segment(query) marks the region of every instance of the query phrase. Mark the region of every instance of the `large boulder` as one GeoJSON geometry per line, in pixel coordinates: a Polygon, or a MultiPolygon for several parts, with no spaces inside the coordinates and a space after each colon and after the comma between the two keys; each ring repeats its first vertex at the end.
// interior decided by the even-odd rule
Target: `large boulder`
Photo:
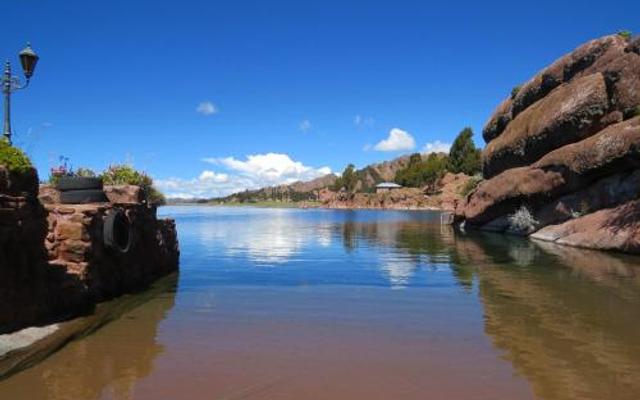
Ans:
{"type": "Polygon", "coordinates": [[[636,52],[640,44],[638,40],[631,44],[619,35],[611,35],[596,39],[580,46],[570,53],[562,57],[541,71],[519,88],[515,89],[513,94],[499,105],[487,122],[483,130],[483,139],[488,143],[503,133],[507,125],[511,120],[528,107],[549,94],[552,90],[576,77],[587,75],[597,71],[605,71],[604,65],[617,56],[625,52],[636,52]]]}
{"type": "Polygon", "coordinates": [[[593,248],[603,250],[621,250],[629,253],[640,254],[640,200],[635,200],[610,209],[605,209],[555,225],[549,225],[539,230],[531,236],[535,239],[579,247],[593,248]]]}
{"type": "Polygon", "coordinates": [[[621,35],[611,35],[588,42],[545,68],[500,104],[485,126],[483,136],[488,143],[483,153],[484,180],[456,209],[456,220],[465,222],[466,227],[529,235],[567,245],[640,253],[638,244],[640,184],[640,39],[629,40],[621,35]]]}
{"type": "Polygon", "coordinates": [[[513,102],[513,116],[517,115],[528,107],[546,96],[555,88],[565,82],[567,82],[595,63],[606,54],[609,49],[615,52],[623,52],[627,44],[625,40],[619,35],[610,35],[602,38],[596,39],[582,45],[570,53],[562,57],[540,72],[530,80],[523,85],[514,97],[513,102]]]}
{"type": "Polygon", "coordinates": [[[483,129],[483,138],[487,143],[499,136],[501,134],[512,119],[512,98],[507,98],[500,104],[486,123],[483,129]]]}
{"type": "Polygon", "coordinates": [[[510,169],[490,179],[483,181],[469,198],[462,211],[469,224],[482,225],[502,215],[508,214],[523,205],[535,209],[561,196],[581,189],[614,171],[621,172],[640,168],[640,116],[611,126],[585,140],[563,147],[551,152],[535,163],[529,166],[510,169]]]}
{"type": "Polygon", "coordinates": [[[507,169],[527,165],[537,160],[550,151],[562,146],[582,139],[596,132],[601,128],[600,121],[607,113],[609,106],[607,90],[603,74],[597,73],[573,81],[559,87],[547,96],[520,114],[508,125],[503,133],[487,145],[483,153],[483,172],[486,177],[492,177],[507,169]]]}

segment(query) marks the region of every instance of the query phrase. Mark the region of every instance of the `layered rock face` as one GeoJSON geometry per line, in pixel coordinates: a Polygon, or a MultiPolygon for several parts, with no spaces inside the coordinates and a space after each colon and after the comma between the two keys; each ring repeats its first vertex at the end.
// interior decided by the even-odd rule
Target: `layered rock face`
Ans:
{"type": "Polygon", "coordinates": [[[44,186],[38,194],[37,174],[33,170],[21,179],[11,178],[0,183],[0,218],[0,333],[10,332],[25,326],[69,318],[90,311],[96,303],[146,286],[156,279],[177,270],[179,253],[174,220],[158,220],[154,208],[150,208],[138,201],[140,195],[138,187],[113,187],[105,188],[112,202],[80,205],[63,205],[58,203],[59,196],[54,189],[44,186]],[[131,224],[131,243],[126,252],[115,252],[105,244],[104,226],[107,216],[118,209],[131,224]]]}
{"type": "Polygon", "coordinates": [[[14,330],[37,321],[46,323],[54,314],[62,317],[83,312],[89,305],[82,294],[80,282],[74,277],[67,274],[65,270],[49,265],[44,244],[47,233],[47,212],[37,199],[38,178],[34,169],[22,174],[9,174],[4,168],[0,168],[0,333],[14,330]]]}
{"type": "Polygon", "coordinates": [[[640,51],[640,39],[630,41],[618,35],[611,35],[586,43],[544,69],[498,106],[482,132],[487,145],[483,153],[483,174],[485,179],[457,210],[457,218],[466,220],[466,226],[522,234],[532,234],[536,238],[579,246],[640,253],[639,214],[635,202],[640,196],[640,51]]]}

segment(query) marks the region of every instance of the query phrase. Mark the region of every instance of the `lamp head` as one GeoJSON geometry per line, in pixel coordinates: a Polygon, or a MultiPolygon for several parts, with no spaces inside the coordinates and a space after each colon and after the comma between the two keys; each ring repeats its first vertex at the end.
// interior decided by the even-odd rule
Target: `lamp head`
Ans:
{"type": "Polygon", "coordinates": [[[40,57],[34,52],[29,43],[27,43],[27,47],[22,50],[19,54],[20,59],[24,74],[27,80],[31,78],[34,72],[37,63],[40,57]]]}

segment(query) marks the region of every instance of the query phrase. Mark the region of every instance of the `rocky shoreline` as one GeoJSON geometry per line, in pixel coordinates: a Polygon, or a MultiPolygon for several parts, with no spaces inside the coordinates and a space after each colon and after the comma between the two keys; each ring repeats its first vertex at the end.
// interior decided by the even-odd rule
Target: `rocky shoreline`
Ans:
{"type": "Polygon", "coordinates": [[[500,104],[485,126],[483,133],[487,145],[483,152],[483,172],[485,180],[456,208],[456,218],[464,227],[529,236],[533,238],[572,246],[640,254],[640,81],[640,39],[631,40],[621,35],[610,35],[586,43],[544,69],[500,104]]]}

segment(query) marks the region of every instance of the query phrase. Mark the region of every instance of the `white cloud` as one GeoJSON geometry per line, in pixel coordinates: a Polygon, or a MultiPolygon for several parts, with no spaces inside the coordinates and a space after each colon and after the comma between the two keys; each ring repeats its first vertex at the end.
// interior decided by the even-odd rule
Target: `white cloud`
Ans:
{"type": "Polygon", "coordinates": [[[208,170],[204,170],[200,175],[198,179],[204,181],[212,181],[218,183],[223,183],[228,182],[229,178],[230,177],[226,174],[222,173],[216,174],[215,172],[208,170]]]}
{"type": "Polygon", "coordinates": [[[422,148],[421,153],[425,154],[434,153],[449,153],[449,152],[451,145],[450,143],[445,143],[438,140],[434,141],[436,142],[432,142],[426,143],[424,147],[422,148]]]}
{"type": "Polygon", "coordinates": [[[218,107],[217,109],[216,105],[209,101],[204,101],[200,103],[197,106],[195,111],[205,116],[207,116],[215,114],[218,112],[218,107]]]}
{"type": "Polygon", "coordinates": [[[269,186],[292,183],[296,181],[307,181],[331,173],[331,169],[327,167],[317,168],[307,166],[298,161],[292,160],[287,154],[275,153],[248,155],[245,160],[240,160],[233,157],[215,158],[206,158],[202,160],[226,169],[228,173],[216,172],[209,170],[203,170],[197,178],[187,179],[178,178],[160,179],[155,180],[156,186],[169,197],[191,198],[220,197],[246,190],[251,190],[269,186]]]}
{"type": "Polygon", "coordinates": [[[311,122],[308,119],[302,120],[299,125],[299,130],[304,133],[306,133],[311,130],[312,126],[311,122]]]}
{"type": "Polygon", "coordinates": [[[223,165],[229,169],[240,173],[245,176],[259,181],[268,185],[273,184],[291,183],[300,180],[308,180],[331,173],[330,168],[326,167],[315,169],[311,167],[303,165],[301,162],[292,160],[287,154],[277,153],[267,153],[247,156],[246,160],[240,160],[230,157],[215,159],[205,159],[206,162],[223,165]]]}
{"type": "Polygon", "coordinates": [[[356,115],[353,120],[354,125],[357,127],[371,127],[375,124],[375,120],[373,118],[360,115],[356,115]]]}
{"type": "Polygon", "coordinates": [[[390,132],[388,138],[377,143],[373,148],[374,150],[381,151],[393,151],[410,150],[414,149],[416,145],[413,136],[407,132],[397,128],[393,128],[390,132]]]}

